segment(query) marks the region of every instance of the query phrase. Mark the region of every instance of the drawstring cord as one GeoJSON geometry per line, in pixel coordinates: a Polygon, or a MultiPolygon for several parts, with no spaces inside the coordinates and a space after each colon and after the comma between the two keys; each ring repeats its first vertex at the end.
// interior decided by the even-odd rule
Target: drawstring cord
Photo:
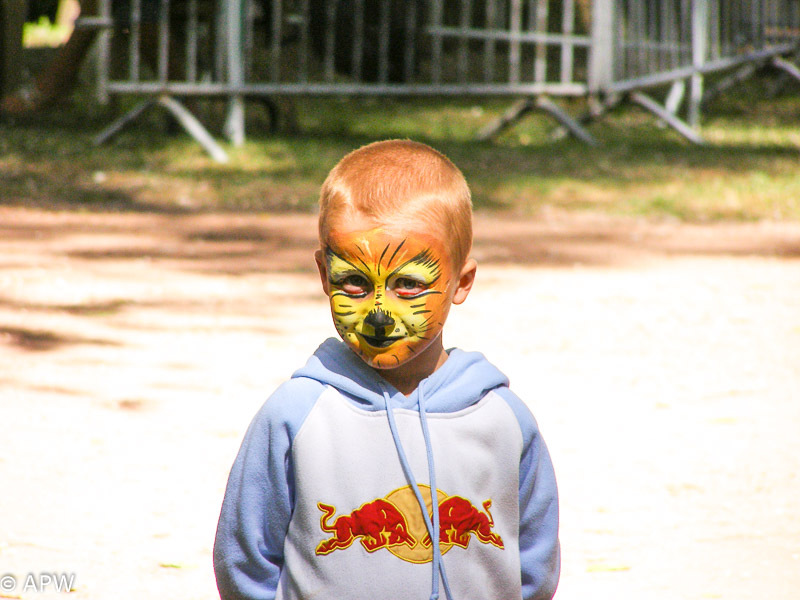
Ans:
{"type": "Polygon", "coordinates": [[[452,597],[441,553],[440,544],[439,519],[438,502],[433,454],[425,411],[422,389],[420,384],[419,389],[419,410],[422,430],[426,448],[431,493],[433,520],[429,515],[426,505],[419,489],[400,440],[394,415],[389,403],[390,399],[389,394],[385,387],[382,388],[387,416],[392,435],[398,454],[402,468],[420,507],[425,525],[432,542],[432,588],[430,600],[439,600],[439,573],[443,581],[446,598],[451,600],[452,597]]]}
{"type": "MultiPolygon", "coordinates": [[[[440,528],[439,521],[440,517],[438,507],[438,490],[436,485],[434,460],[427,419],[422,386],[418,387],[419,400],[418,398],[421,425],[426,448],[433,509],[433,519],[432,526],[434,534],[431,535],[432,541],[434,571],[434,578],[438,581],[437,571],[441,571],[442,580],[444,585],[446,598],[450,600],[452,597],[441,552],[440,543],[440,528]]],[[[436,591],[436,598],[438,598],[438,588],[436,591]]]]}

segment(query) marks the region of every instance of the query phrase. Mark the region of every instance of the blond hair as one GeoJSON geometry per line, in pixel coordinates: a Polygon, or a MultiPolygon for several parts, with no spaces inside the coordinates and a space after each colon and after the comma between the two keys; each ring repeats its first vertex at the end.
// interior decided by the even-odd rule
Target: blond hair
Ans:
{"type": "Polygon", "coordinates": [[[472,245],[472,210],[470,190],[460,170],[441,153],[424,144],[407,140],[388,140],[364,146],[346,155],[331,171],[323,184],[320,196],[319,235],[321,244],[325,247],[335,222],[349,214],[360,214],[381,223],[410,227],[421,222],[442,224],[446,240],[451,249],[454,267],[459,270],[466,261],[472,245]]]}

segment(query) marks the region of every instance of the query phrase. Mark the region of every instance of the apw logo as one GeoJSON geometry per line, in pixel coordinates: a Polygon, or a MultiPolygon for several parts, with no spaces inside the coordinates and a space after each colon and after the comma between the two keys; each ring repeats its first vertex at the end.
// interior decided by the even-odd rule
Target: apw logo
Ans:
{"type": "Polygon", "coordinates": [[[61,592],[69,592],[74,589],[74,585],[76,577],[75,573],[28,573],[25,578],[21,592],[30,592],[41,593],[50,591],[61,592]]]}

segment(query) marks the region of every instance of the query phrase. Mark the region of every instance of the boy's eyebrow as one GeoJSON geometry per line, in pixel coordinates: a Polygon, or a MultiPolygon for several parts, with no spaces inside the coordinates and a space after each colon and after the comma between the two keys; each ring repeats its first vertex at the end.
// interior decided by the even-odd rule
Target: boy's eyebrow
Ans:
{"type": "Polygon", "coordinates": [[[326,253],[328,265],[328,271],[329,280],[331,276],[330,269],[331,256],[334,256],[343,262],[349,265],[354,271],[363,275],[368,275],[369,268],[366,264],[361,261],[367,269],[367,272],[366,272],[355,265],[351,262],[341,256],[328,247],[326,249],[326,253]]]}
{"type": "Polygon", "coordinates": [[[427,283],[431,284],[438,280],[441,274],[440,260],[434,257],[430,249],[425,249],[414,257],[403,263],[393,270],[390,276],[395,274],[408,265],[418,265],[426,269],[431,269],[434,279],[427,283]]]}
{"type": "Polygon", "coordinates": [[[402,247],[407,239],[404,239],[397,247],[393,253],[389,261],[386,266],[387,268],[388,269],[398,252],[402,247]]]}
{"type": "MultiPolygon", "coordinates": [[[[380,276],[381,264],[382,261],[391,244],[392,243],[388,243],[382,252],[377,262],[378,271],[378,275],[380,276]]],[[[391,259],[388,265],[387,263],[387,269],[391,261],[391,259]]],[[[394,257],[394,253],[392,257],[393,259],[394,257]]],[[[399,251],[399,247],[398,245],[398,249],[399,251]]],[[[403,242],[404,243],[405,239],[403,242]]],[[[395,253],[396,255],[396,250],[395,253]]]]}

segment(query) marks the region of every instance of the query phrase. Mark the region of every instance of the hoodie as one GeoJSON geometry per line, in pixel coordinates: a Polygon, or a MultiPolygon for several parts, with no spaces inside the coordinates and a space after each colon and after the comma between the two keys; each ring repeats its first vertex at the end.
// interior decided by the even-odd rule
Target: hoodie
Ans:
{"type": "Polygon", "coordinates": [[[555,478],[549,455],[530,410],[508,388],[508,379],[479,353],[451,349],[447,360],[408,397],[397,391],[339,340],[327,339],[307,362],[268,399],[252,421],[230,473],[216,535],[213,560],[221,599],[279,599],[384,600],[443,598],[450,600],[551,599],[559,577],[558,506],[555,478]]]}

